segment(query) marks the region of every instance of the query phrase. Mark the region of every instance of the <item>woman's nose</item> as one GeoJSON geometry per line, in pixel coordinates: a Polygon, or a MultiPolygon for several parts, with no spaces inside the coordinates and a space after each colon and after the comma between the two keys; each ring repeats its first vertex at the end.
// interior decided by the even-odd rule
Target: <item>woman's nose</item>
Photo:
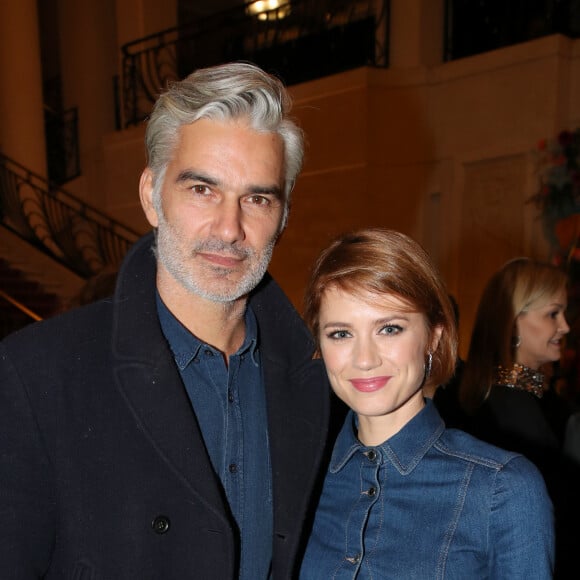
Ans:
{"type": "Polygon", "coordinates": [[[358,339],[355,347],[354,358],[354,365],[362,370],[369,370],[378,366],[380,366],[381,362],[380,354],[376,345],[371,339],[358,339]]]}
{"type": "Polygon", "coordinates": [[[563,334],[567,334],[570,330],[570,328],[567,322],[566,318],[562,313],[559,326],[559,331],[563,334]]]}

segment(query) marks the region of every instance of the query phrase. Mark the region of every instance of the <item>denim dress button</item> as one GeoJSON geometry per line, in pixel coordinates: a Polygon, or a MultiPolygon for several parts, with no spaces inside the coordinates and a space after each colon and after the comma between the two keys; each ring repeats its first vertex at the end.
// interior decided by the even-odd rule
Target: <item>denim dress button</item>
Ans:
{"type": "Polygon", "coordinates": [[[377,458],[377,454],[376,451],[371,449],[372,450],[369,450],[367,454],[367,458],[372,462],[375,462],[377,458]]]}

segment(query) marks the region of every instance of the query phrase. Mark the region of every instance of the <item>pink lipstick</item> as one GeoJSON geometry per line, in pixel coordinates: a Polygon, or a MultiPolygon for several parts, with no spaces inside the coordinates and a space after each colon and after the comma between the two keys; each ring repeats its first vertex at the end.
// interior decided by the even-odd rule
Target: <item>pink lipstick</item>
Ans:
{"type": "Polygon", "coordinates": [[[353,385],[355,389],[361,392],[367,393],[371,393],[379,390],[387,384],[391,377],[389,376],[378,376],[380,377],[350,379],[351,384],[353,385]]]}

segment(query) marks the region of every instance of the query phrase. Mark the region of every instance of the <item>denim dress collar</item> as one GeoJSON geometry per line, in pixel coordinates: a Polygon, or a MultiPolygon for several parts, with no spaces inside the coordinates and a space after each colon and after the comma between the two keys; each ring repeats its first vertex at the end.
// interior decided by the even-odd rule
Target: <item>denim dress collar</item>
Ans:
{"type": "Polygon", "coordinates": [[[409,475],[445,430],[445,426],[431,399],[426,399],[425,407],[414,417],[397,433],[380,445],[376,446],[365,446],[357,439],[357,421],[356,414],[351,410],[339,435],[334,449],[329,470],[332,473],[339,473],[357,451],[362,450],[365,454],[372,450],[381,455],[383,461],[388,460],[398,470],[401,475],[409,475]]]}

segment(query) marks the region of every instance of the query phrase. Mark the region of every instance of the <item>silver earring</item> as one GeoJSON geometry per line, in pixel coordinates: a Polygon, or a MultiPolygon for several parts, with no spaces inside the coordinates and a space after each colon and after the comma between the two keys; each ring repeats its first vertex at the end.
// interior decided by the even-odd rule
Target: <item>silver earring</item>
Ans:
{"type": "Polygon", "coordinates": [[[427,355],[427,359],[425,367],[425,379],[429,378],[432,368],[432,361],[433,357],[431,352],[429,351],[427,355]]]}
{"type": "Polygon", "coordinates": [[[517,349],[521,344],[521,338],[519,335],[515,335],[517,336],[512,337],[512,346],[517,349]]]}

